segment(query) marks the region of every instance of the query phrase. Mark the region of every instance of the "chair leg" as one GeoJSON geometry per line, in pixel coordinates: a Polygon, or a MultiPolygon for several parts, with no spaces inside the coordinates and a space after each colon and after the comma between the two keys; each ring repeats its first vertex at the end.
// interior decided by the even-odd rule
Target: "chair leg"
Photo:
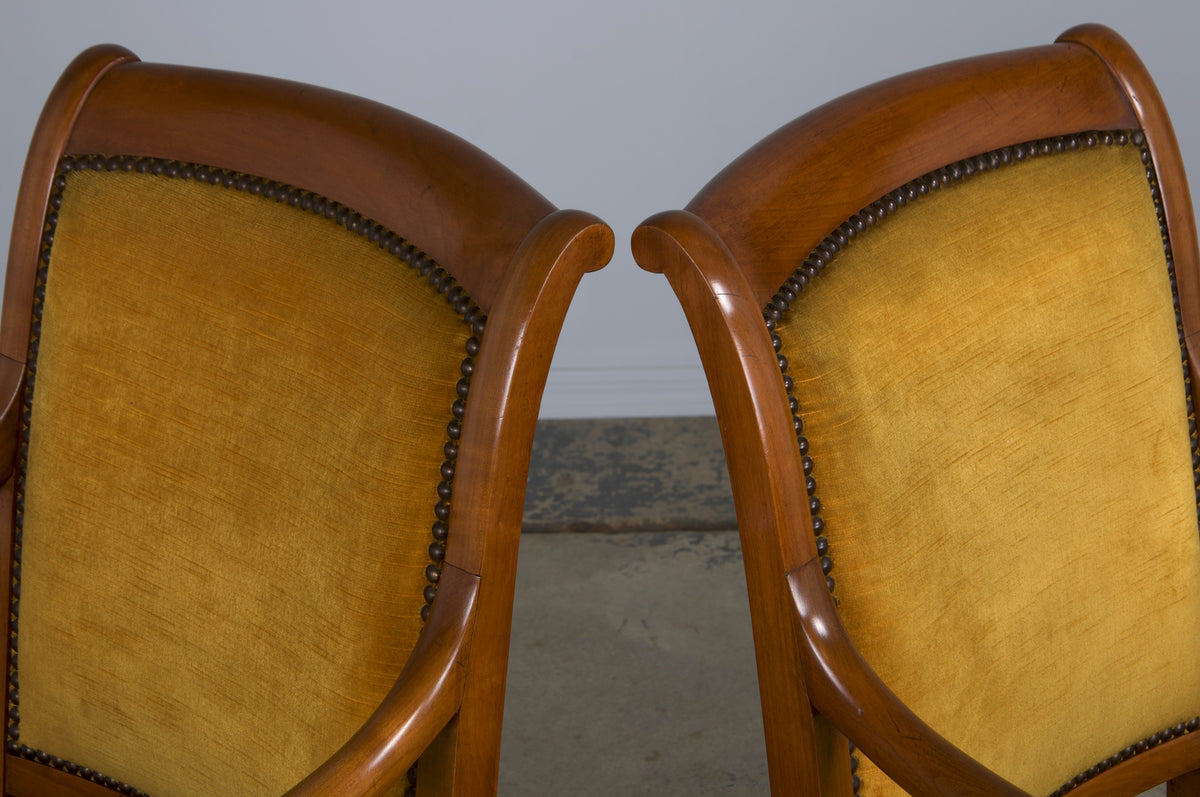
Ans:
{"type": "Polygon", "coordinates": [[[1167,785],[1167,797],[1200,797],[1200,769],[1180,776],[1169,781],[1167,785]]]}
{"type": "Polygon", "coordinates": [[[457,769],[459,754],[459,719],[456,715],[447,726],[421,756],[417,765],[417,774],[416,793],[417,797],[444,797],[454,794],[456,776],[461,780],[461,774],[457,769]]]}
{"type": "Polygon", "coordinates": [[[821,797],[852,797],[854,792],[850,761],[849,745],[846,737],[821,715],[814,715],[815,744],[817,751],[821,791],[821,797]]]}

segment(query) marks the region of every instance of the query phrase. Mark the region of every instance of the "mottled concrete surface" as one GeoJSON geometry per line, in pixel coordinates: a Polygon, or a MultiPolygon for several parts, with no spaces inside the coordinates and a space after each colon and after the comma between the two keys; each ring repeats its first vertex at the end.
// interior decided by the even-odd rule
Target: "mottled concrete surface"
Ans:
{"type": "Polygon", "coordinates": [[[714,417],[554,420],[539,422],[535,436],[525,508],[524,529],[530,531],[731,530],[737,526],[719,431],[714,417]]]}
{"type": "Polygon", "coordinates": [[[736,532],[580,534],[529,534],[522,537],[505,714],[500,789],[502,797],[530,795],[766,795],[769,791],[744,574],[736,532]]]}

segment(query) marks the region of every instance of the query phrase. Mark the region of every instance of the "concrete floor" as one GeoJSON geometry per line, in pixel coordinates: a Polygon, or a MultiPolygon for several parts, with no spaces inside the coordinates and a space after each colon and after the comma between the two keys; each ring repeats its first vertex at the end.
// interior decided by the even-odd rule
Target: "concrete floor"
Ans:
{"type": "Polygon", "coordinates": [[[748,610],[739,544],[735,532],[572,534],[525,534],[521,544],[501,762],[500,794],[515,797],[523,795],[766,795],[769,789],[748,610]]]}

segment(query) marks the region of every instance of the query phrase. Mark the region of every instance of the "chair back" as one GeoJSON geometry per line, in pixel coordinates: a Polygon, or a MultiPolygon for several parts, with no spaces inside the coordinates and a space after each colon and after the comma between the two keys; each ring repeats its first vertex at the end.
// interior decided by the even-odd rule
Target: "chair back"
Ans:
{"type": "Polygon", "coordinates": [[[1200,638],[1200,526],[1197,521],[1197,450],[1193,396],[1196,370],[1186,342],[1200,320],[1194,217],[1170,125],[1147,75],[1128,46],[1109,30],[1085,25],[1046,47],[971,59],[904,75],[834,101],[781,129],[728,166],[682,211],[655,216],[634,235],[640,263],[668,274],[689,315],[722,419],[751,587],[773,789],[869,794],[1049,793],[1078,786],[1171,739],[1180,742],[1123,769],[1153,784],[1200,766],[1200,718],[1200,673],[1179,645],[1200,638]],[[784,670],[798,648],[803,679],[784,670]],[[809,702],[818,712],[812,721],[796,703],[809,702]],[[842,733],[859,748],[850,762],[842,733]],[[699,332],[718,323],[723,335],[699,332]]]}
{"type": "MultiPolygon", "coordinates": [[[[10,664],[9,780],[33,764],[130,794],[281,794],[333,759],[411,674],[426,620],[436,625],[443,580],[467,585],[443,613],[452,626],[511,611],[511,584],[489,584],[487,608],[477,609],[486,528],[494,528],[489,555],[514,559],[523,479],[545,369],[524,365],[510,316],[540,320],[551,332],[529,356],[548,360],[567,300],[582,271],[604,263],[596,247],[568,255],[561,230],[557,250],[522,256],[554,206],[482,153],[422,121],[357,98],[270,79],[138,62],[116,47],[82,55],[60,82],[36,133],[13,230],[2,351],[22,368],[13,491],[13,589],[10,664]],[[526,284],[548,282],[563,285],[538,309],[526,284]],[[513,450],[496,451],[496,435],[514,436],[513,450]],[[496,474],[521,483],[499,492],[496,474]]],[[[505,647],[497,642],[470,661],[461,648],[450,654],[470,679],[473,665],[502,690],[505,647]]],[[[452,706],[424,731],[418,754],[461,709],[467,688],[451,679],[452,706]]],[[[574,235],[603,241],[607,228],[576,213],[574,235]]],[[[485,753],[479,782],[494,785],[496,763],[485,753]]],[[[404,790],[394,771],[371,788],[404,790]]],[[[480,722],[499,728],[499,710],[480,722]]]]}

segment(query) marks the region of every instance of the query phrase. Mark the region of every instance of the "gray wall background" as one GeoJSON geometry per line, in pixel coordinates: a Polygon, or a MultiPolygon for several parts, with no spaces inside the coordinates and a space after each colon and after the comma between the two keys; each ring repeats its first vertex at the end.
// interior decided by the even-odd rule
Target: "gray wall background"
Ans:
{"type": "Polygon", "coordinates": [[[429,119],[483,148],[525,178],[557,205],[591,210],[609,222],[617,233],[617,252],[609,268],[585,278],[563,332],[543,404],[543,418],[711,414],[712,408],[691,336],[664,279],[639,271],[629,253],[628,238],[635,225],[652,212],[681,206],[718,170],[764,135],[818,104],[892,74],[975,53],[1047,43],[1076,22],[1095,21],[1117,28],[1139,52],[1166,98],[1190,173],[1200,176],[1199,4],[1183,0],[1066,0],[996,4],[939,0],[860,0],[856,2],[665,0],[446,2],[208,0],[182,5],[134,0],[31,2],[0,0],[0,214],[5,244],[24,155],[41,105],[61,70],[80,49],[102,41],[120,42],[148,61],[166,61],[274,75],[360,94],[429,119]]]}

